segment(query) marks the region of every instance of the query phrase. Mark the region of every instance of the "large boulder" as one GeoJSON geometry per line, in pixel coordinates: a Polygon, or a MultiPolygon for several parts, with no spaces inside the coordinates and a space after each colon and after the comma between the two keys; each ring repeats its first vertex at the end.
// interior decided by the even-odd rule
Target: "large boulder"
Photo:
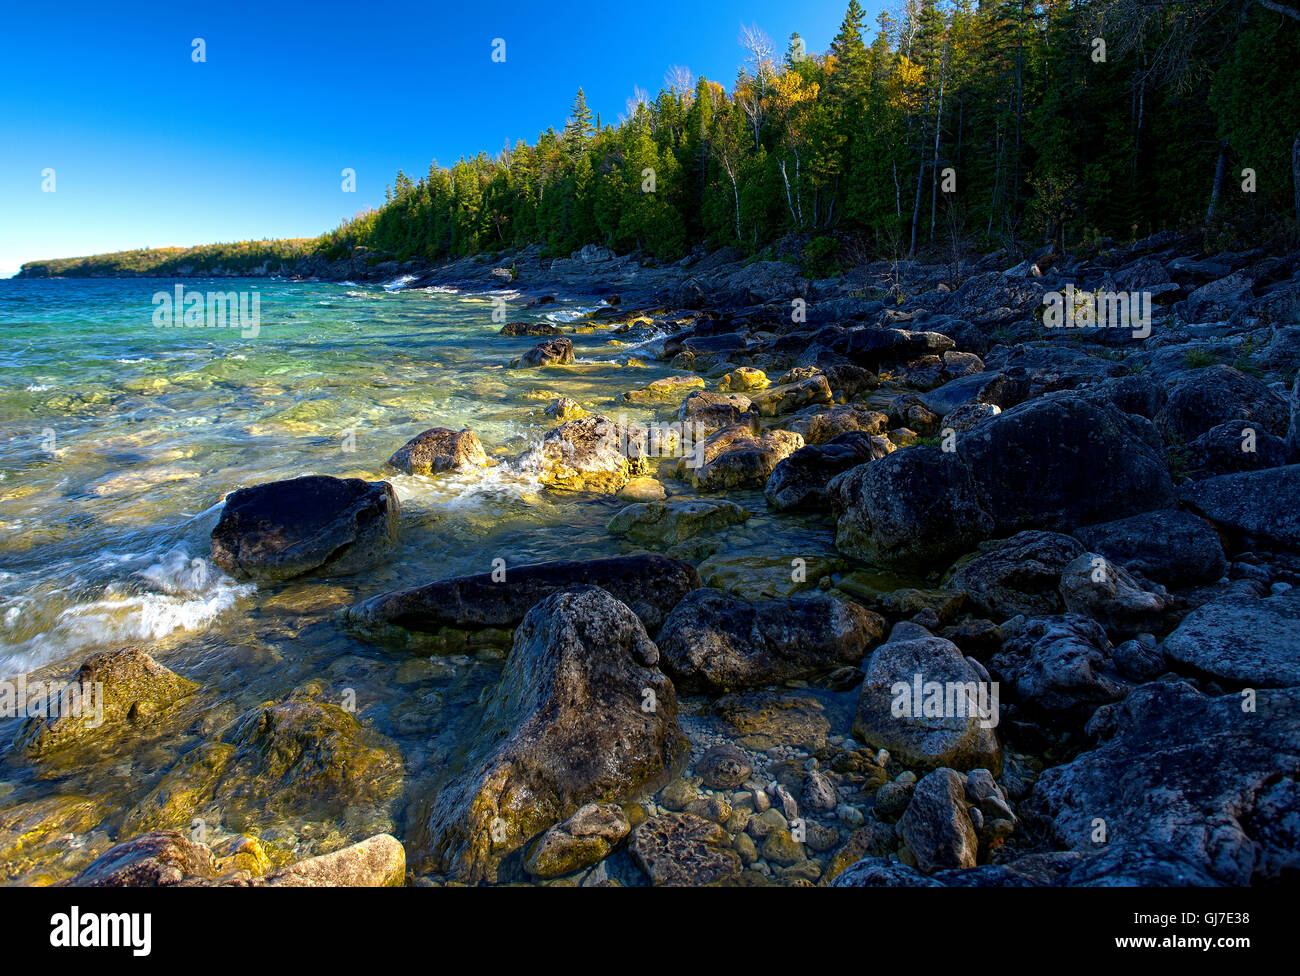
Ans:
{"type": "MultiPolygon", "coordinates": [[[[1182,883],[1237,885],[1282,881],[1300,870],[1300,693],[1300,687],[1261,690],[1249,704],[1238,694],[1210,698],[1183,682],[1142,685],[1121,702],[1098,710],[1087,729],[1100,743],[1065,764],[1046,770],[1036,783],[1030,802],[1048,820],[1053,840],[1074,851],[1107,853],[1113,874],[1124,875],[1123,863],[1154,854],[1163,862],[1185,866],[1182,883]]],[[[1179,883],[1172,871],[1163,884],[1179,883]]]]}
{"type": "Polygon", "coordinates": [[[425,475],[449,471],[460,472],[469,472],[489,464],[489,460],[476,434],[470,429],[455,431],[445,428],[431,428],[411,439],[389,458],[388,464],[408,474],[425,475]]]}
{"type": "Polygon", "coordinates": [[[855,604],[826,596],[749,602],[719,590],[704,588],[689,593],[670,614],[658,638],[665,668],[683,690],[727,691],[753,688],[786,680],[803,678],[840,666],[859,666],[868,648],[880,640],[885,632],[882,617],[855,604]]]}
{"type": "Polygon", "coordinates": [[[1062,532],[1079,525],[1155,509],[1176,507],[1173,487],[1158,438],[1148,422],[1111,406],[1093,404],[1073,394],[1050,395],[1013,408],[957,437],[957,453],[970,469],[984,506],[1002,531],[1039,527],[1062,532]]]}
{"type": "Polygon", "coordinates": [[[463,882],[495,881],[500,861],[586,804],[629,800],[642,790],[662,783],[683,756],[685,742],[676,723],[677,701],[673,685],[658,668],[659,655],[636,614],[600,588],[586,587],[552,594],[530,611],[520,626],[499,683],[488,695],[476,743],[460,774],[436,795],[428,820],[431,868],[463,882]]]}
{"type": "Polygon", "coordinates": [[[1083,545],[1149,580],[1173,588],[1217,581],[1227,572],[1227,561],[1218,535],[1210,524],[1191,513],[1177,510],[1162,510],[1078,528],[1072,533],[1083,545]]]}
{"type": "Polygon", "coordinates": [[[1003,620],[1022,614],[1029,615],[1057,613],[1063,606],[1059,588],[1062,569],[1085,550],[1077,540],[1066,535],[1038,530],[1025,530],[1008,539],[982,544],[980,553],[969,560],[959,561],[950,571],[945,582],[945,587],[964,592],[969,602],[978,612],[1003,620]]]}
{"type": "MultiPolygon", "coordinates": [[[[14,746],[34,756],[92,738],[104,738],[146,723],[160,712],[194,693],[198,685],[163,666],[136,647],[100,652],[86,660],[72,680],[58,695],[58,706],[54,714],[26,718],[15,736],[14,746]]],[[[0,714],[14,714],[21,702],[5,701],[13,686],[6,683],[0,698],[0,714]]]]}
{"type": "Polygon", "coordinates": [[[982,668],[946,639],[932,636],[918,636],[887,641],[872,653],[860,693],[853,725],[854,737],[874,748],[884,748],[896,759],[909,767],[933,769],[945,766],[964,770],[984,768],[1000,771],[1002,758],[995,730],[998,720],[997,691],[982,668]]]}
{"type": "Polygon", "coordinates": [[[871,562],[928,568],[933,562],[953,558],[992,535],[1033,527],[1061,531],[1104,518],[1175,506],[1172,483],[1155,433],[1146,421],[1071,394],[1042,397],[1006,411],[957,436],[954,451],[915,447],[841,474],[830,484],[830,497],[840,512],[835,543],[842,552],[871,562]]]}
{"type": "Polygon", "coordinates": [[[859,432],[841,434],[824,444],[803,446],[776,466],[765,487],[765,495],[770,506],[779,510],[824,506],[828,484],[833,477],[851,468],[882,457],[897,449],[887,437],[859,432]]]}
{"type": "Polygon", "coordinates": [[[673,607],[689,592],[700,585],[699,575],[692,566],[661,555],[646,554],[581,561],[559,561],[504,568],[503,572],[439,580],[416,588],[379,595],[357,604],[348,611],[348,620],[359,628],[381,633],[390,627],[431,634],[447,631],[509,631],[517,627],[531,608],[557,591],[583,586],[598,586],[632,609],[650,633],[656,633],[673,607]]]}
{"type": "Polygon", "coordinates": [[[678,462],[678,476],[690,480],[696,489],[702,491],[763,487],[779,462],[804,445],[801,436],[787,431],[775,430],[756,436],[748,427],[734,426],[719,430],[697,445],[693,451],[678,462]]]}
{"type": "Polygon", "coordinates": [[[1245,595],[1227,596],[1204,605],[1190,613],[1164,641],[1163,652],[1171,660],[1230,684],[1254,687],[1284,687],[1300,685],[1300,590],[1260,599],[1245,595]]]}
{"type": "Polygon", "coordinates": [[[1156,422],[1167,438],[1178,438],[1185,442],[1190,442],[1213,427],[1227,422],[1250,421],[1257,423],[1267,432],[1279,436],[1285,436],[1289,421],[1289,405],[1285,397],[1271,389],[1261,381],[1225,365],[1215,365],[1206,368],[1189,370],[1177,374],[1164,406],[1157,415],[1156,422]]]}
{"type": "Polygon", "coordinates": [[[883,328],[859,328],[849,330],[840,338],[833,341],[830,346],[833,351],[848,358],[858,365],[872,369],[883,363],[903,363],[928,355],[940,354],[955,347],[955,342],[947,336],[934,332],[913,332],[901,329],[883,328]]]}
{"type": "Polygon", "coordinates": [[[607,492],[617,491],[633,479],[649,472],[649,464],[645,455],[646,429],[630,425],[625,425],[597,415],[566,422],[548,432],[540,445],[523,459],[522,467],[537,474],[540,485],[555,490],[607,492]]]}
{"type": "Polygon", "coordinates": [[[212,533],[212,560],[236,578],[282,580],[310,573],[349,574],[374,564],[389,550],[396,538],[398,505],[396,493],[387,481],[369,482],[357,478],[341,479],[325,476],[308,476],[239,489],[227,496],[219,521],[212,533]]]}
{"type": "Polygon", "coordinates": [[[1288,450],[1283,439],[1261,429],[1257,424],[1238,421],[1217,425],[1187,445],[1185,459],[1185,474],[1188,479],[1199,479],[1237,472],[1284,466],[1288,460],[1288,450]]]}
{"type": "Polygon", "coordinates": [[[927,568],[937,561],[954,558],[994,532],[996,524],[982,506],[970,472],[957,456],[932,447],[912,447],[851,469],[831,479],[826,492],[838,514],[835,545],[842,552],[867,562],[927,568]]]}
{"type": "Polygon", "coordinates": [[[1229,474],[1183,485],[1179,491],[1180,498],[1197,512],[1215,524],[1247,536],[1259,538],[1289,549],[1300,549],[1300,463],[1285,467],[1229,474]]]}

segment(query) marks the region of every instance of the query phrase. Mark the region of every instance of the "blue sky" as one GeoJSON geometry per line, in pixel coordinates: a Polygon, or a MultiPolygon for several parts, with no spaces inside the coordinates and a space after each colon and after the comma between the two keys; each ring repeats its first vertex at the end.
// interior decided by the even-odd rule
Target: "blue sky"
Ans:
{"type": "MultiPolygon", "coordinates": [[[[842,19],[848,0],[711,0],[707,2],[494,2],[106,4],[9,4],[0,27],[0,276],[12,274],[23,261],[127,249],[269,237],[314,236],[381,199],[399,167],[418,178],[434,157],[444,164],[561,126],[578,86],[604,120],[616,121],[635,85],[656,92],[669,65],[679,64],[730,87],[743,55],[737,41],[741,23],[757,23],[783,52],[790,32],[797,29],[812,51],[824,51],[842,19]],[[341,170],[356,169],[356,193],[341,192],[341,170]],[[206,41],[206,63],[191,60],[193,38],[206,41]],[[492,41],[506,40],[506,62],[491,61],[492,41]],[[42,170],[54,169],[55,192],[42,192],[42,170]]],[[[869,24],[883,4],[864,2],[869,24]]]]}

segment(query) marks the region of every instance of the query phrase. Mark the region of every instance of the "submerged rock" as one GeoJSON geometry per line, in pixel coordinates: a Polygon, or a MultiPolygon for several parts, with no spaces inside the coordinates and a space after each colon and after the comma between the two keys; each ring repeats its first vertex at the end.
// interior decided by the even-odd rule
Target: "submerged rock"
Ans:
{"type": "Polygon", "coordinates": [[[489,460],[477,436],[472,430],[464,429],[458,432],[445,428],[433,428],[415,436],[389,458],[388,464],[409,474],[426,475],[448,471],[469,472],[490,464],[489,460]]]}
{"type": "Polygon", "coordinates": [[[239,578],[284,580],[310,572],[347,574],[369,566],[381,559],[396,539],[398,500],[390,483],[317,476],[307,476],[239,489],[228,496],[212,537],[212,559],[217,565],[239,578]]]}
{"type": "Polygon", "coordinates": [[[715,532],[732,525],[739,524],[750,518],[748,510],[729,501],[680,500],[671,502],[654,502],[629,505],[616,514],[608,526],[609,533],[646,546],[670,547],[705,532],[715,532]]]}
{"type": "Polygon", "coordinates": [[[752,773],[752,768],[749,758],[743,751],[728,743],[723,743],[711,747],[702,755],[695,768],[706,788],[716,790],[728,790],[735,789],[742,785],[752,773]]]}
{"type": "Polygon", "coordinates": [[[245,713],[223,733],[221,740],[205,743],[188,752],[123,819],[124,831],[136,832],[189,826],[195,815],[238,831],[255,829],[267,819],[315,821],[346,817],[353,825],[364,819],[369,830],[391,829],[391,806],[402,788],[402,761],[394,743],[360,723],[343,707],[294,694],[284,700],[260,705],[245,713]]]}
{"type": "Polygon", "coordinates": [[[829,725],[823,705],[812,696],[771,691],[754,691],[724,695],[714,703],[713,710],[739,745],[756,751],[765,751],[774,747],[791,746],[812,751],[825,748],[829,725]]]}
{"type": "Polygon", "coordinates": [[[71,887],[156,887],[176,885],[190,879],[212,879],[218,874],[217,860],[208,846],[190,840],[177,831],[158,831],[135,837],[114,847],[98,858],[71,881],[71,887]]]}
{"type": "Polygon", "coordinates": [[[502,859],[585,804],[624,800],[667,777],[686,746],[676,723],[677,702],[672,683],[657,669],[659,654],[634,613],[603,590],[589,587],[552,594],[530,611],[521,624],[498,686],[489,693],[476,745],[462,772],[436,796],[428,820],[432,868],[469,883],[495,880],[502,859]]]}
{"type": "Polygon", "coordinates": [[[525,860],[525,868],[532,877],[547,879],[565,876],[590,866],[605,858],[631,831],[631,825],[626,815],[618,805],[589,803],[581,807],[565,821],[550,828],[532,846],[525,860]]]}
{"type": "MultiPolygon", "coordinates": [[[[59,695],[57,714],[26,718],[14,738],[14,747],[34,756],[97,736],[108,736],[145,724],[159,712],[194,693],[199,686],[156,662],[153,658],[136,647],[98,653],[87,659],[69,684],[59,695]]],[[[6,702],[5,695],[0,695],[0,714],[15,714],[18,708],[8,707],[27,703],[6,702]]]]}
{"type": "Polygon", "coordinates": [[[504,568],[503,572],[439,580],[417,588],[380,595],[361,602],[348,610],[348,621],[363,629],[381,630],[389,625],[420,632],[496,629],[511,630],[519,624],[530,609],[555,592],[578,586],[599,586],[632,609],[649,632],[656,633],[671,610],[686,594],[700,585],[700,577],[694,567],[665,556],[648,554],[581,561],[560,561],[504,568]]]}
{"type": "Polygon", "coordinates": [[[731,836],[720,826],[688,813],[667,813],[651,818],[637,827],[632,836],[631,853],[655,886],[702,886],[722,883],[738,877],[742,867],[740,857],[731,847],[731,836]]]}
{"type": "Polygon", "coordinates": [[[811,675],[842,665],[858,666],[869,647],[880,640],[884,633],[883,618],[855,604],[823,596],[751,603],[717,590],[701,589],[688,594],[669,615],[657,640],[666,669],[683,689],[717,691],[740,690],[811,675]]]}

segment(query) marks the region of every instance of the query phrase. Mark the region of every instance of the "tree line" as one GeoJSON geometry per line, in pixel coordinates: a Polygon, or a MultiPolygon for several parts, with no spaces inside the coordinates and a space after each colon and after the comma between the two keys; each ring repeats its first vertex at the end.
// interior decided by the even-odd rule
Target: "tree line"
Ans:
{"type": "Polygon", "coordinates": [[[731,88],[672,68],[656,97],[637,90],[618,124],[600,124],[579,91],[565,125],[500,152],[430,168],[418,181],[399,173],[382,207],[351,219],[324,238],[326,250],[338,257],[360,244],[396,257],[432,260],[538,243],[557,256],[589,243],[671,259],[700,243],[758,253],[791,233],[808,236],[812,260],[831,263],[847,242],[877,255],[1108,237],[1123,240],[1161,228],[1209,227],[1229,246],[1294,233],[1300,202],[1300,12],[1273,0],[1044,0],[908,0],[899,12],[879,16],[870,38],[858,0],[850,0],[840,29],[825,54],[812,53],[795,33],[782,53],[758,27],[742,28],[743,63],[731,88]]]}

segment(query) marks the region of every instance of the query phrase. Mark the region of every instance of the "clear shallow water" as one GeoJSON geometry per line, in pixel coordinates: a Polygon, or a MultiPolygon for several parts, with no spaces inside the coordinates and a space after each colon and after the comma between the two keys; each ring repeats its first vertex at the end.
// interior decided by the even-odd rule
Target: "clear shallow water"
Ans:
{"type": "MultiPolygon", "coordinates": [[[[173,290],[175,280],[0,281],[0,677],[31,672],[67,677],[93,652],[134,642],[202,686],[202,725],[212,731],[247,708],[314,681],[334,701],[346,687],[356,692],[358,714],[401,748],[411,796],[438,776],[472,731],[476,698],[499,671],[499,658],[416,660],[357,639],[338,622],[337,612],[358,598],[447,576],[489,571],[498,556],[513,564],[631,552],[604,531],[621,500],[541,491],[520,458],[554,425],[541,411],[555,395],[571,396],[588,410],[638,421],[672,417],[676,401],[656,409],[617,403],[615,397],[674,371],[615,338],[607,327],[575,335],[575,366],[521,371],[502,368],[538,340],[501,338],[487,297],[340,284],[256,280],[184,281],[190,291],[259,289],[261,324],[256,338],[232,329],[160,329],[153,324],[153,293],[173,290]],[[225,494],[241,486],[308,473],[390,479],[401,500],[400,542],[386,563],[354,576],[257,586],[237,584],[208,562],[209,537],[225,494]],[[414,477],[396,474],[383,463],[406,439],[432,426],[473,427],[498,466],[470,476],[414,477]]],[[[105,798],[111,814],[126,808],[196,741],[193,735],[163,737],[147,750],[105,745],[105,759],[59,776],[38,773],[6,753],[17,720],[0,720],[0,803],[71,790],[105,798]]],[[[756,512],[754,519],[719,536],[723,553],[788,574],[789,559],[827,554],[832,533],[826,520],[772,519],[757,492],[730,495],[756,512]]],[[[514,300],[508,320],[543,317],[582,328],[586,306],[568,304],[535,311],[514,300]]],[[[688,493],[683,484],[667,482],[670,493],[688,493]]]]}

